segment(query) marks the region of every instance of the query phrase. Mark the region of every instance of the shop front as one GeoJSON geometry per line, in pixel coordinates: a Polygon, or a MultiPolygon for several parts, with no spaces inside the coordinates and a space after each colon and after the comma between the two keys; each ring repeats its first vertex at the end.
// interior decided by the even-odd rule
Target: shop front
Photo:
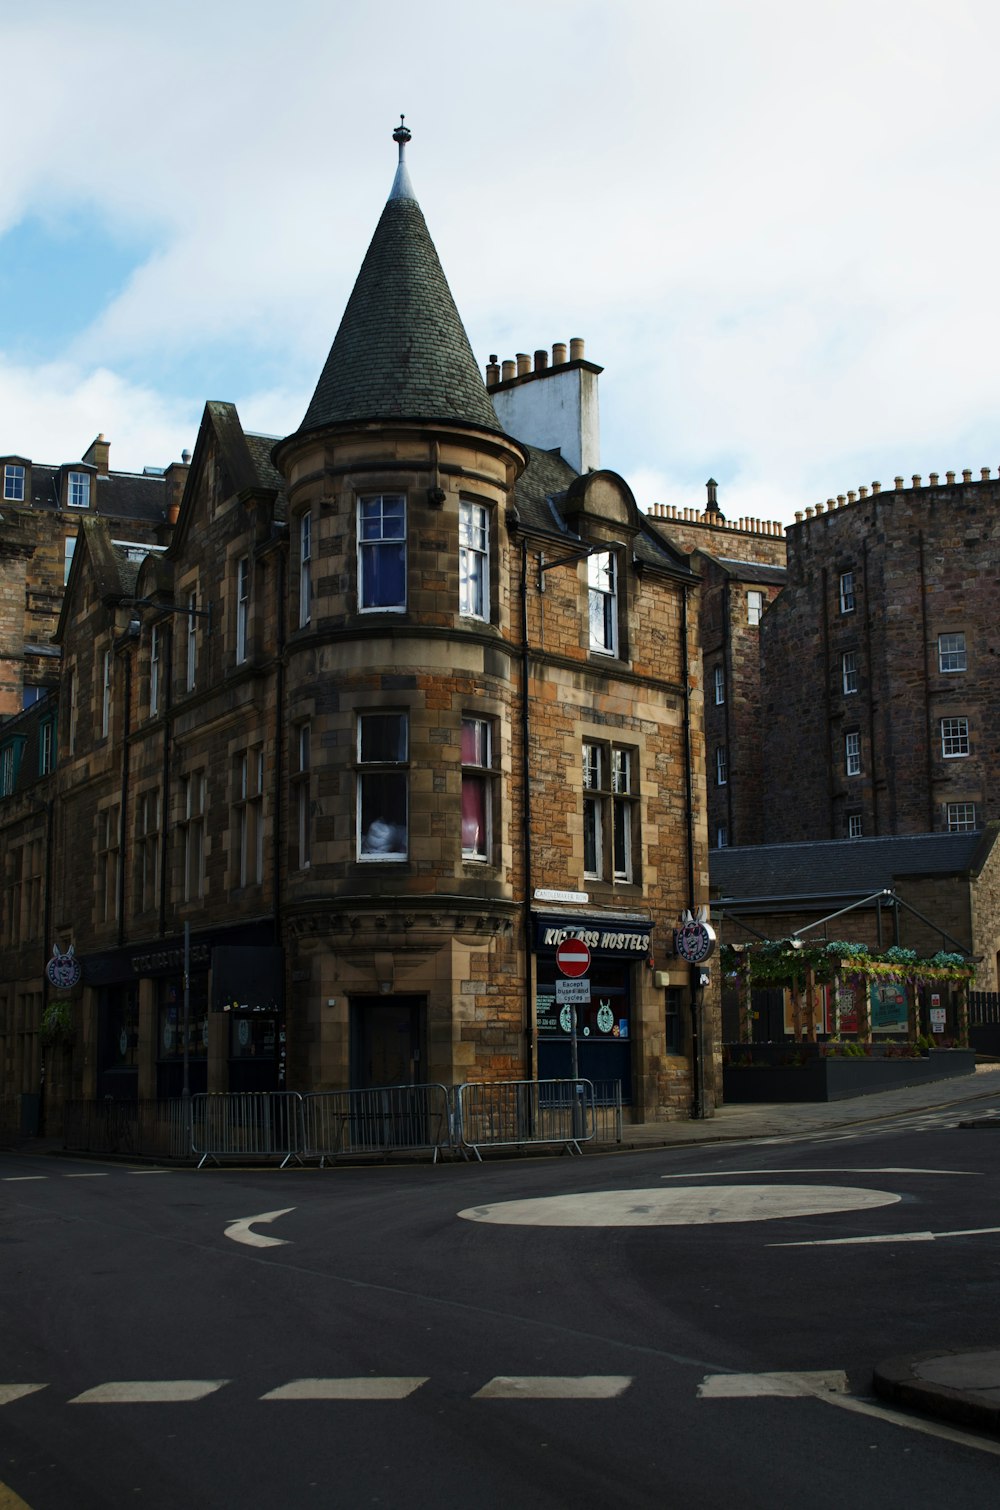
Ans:
{"type": "Polygon", "coordinates": [[[536,914],[533,919],[536,960],[536,987],[535,1000],[538,1078],[570,1078],[573,1073],[573,1033],[575,1013],[577,1074],[593,1082],[599,1093],[613,1081],[620,1081],[624,1105],[633,1101],[634,1048],[638,1017],[637,970],[645,967],[651,952],[652,923],[597,915],[577,916],[551,916],[536,914]],[[574,978],[575,985],[569,989],[562,983],[569,979],[559,965],[559,946],[570,938],[584,943],[590,963],[574,978]]]}

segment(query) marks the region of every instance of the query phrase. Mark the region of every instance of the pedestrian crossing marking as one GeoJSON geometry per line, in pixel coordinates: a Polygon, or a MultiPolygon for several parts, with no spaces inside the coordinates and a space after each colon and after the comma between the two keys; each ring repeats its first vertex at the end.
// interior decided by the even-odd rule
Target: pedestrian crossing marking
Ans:
{"type": "Polygon", "coordinates": [[[840,1369],[827,1371],[742,1373],[707,1375],[698,1387],[698,1397],[720,1399],[763,1397],[812,1397],[821,1392],[845,1394],[848,1388],[846,1373],[840,1369]]]}
{"type": "Polygon", "coordinates": [[[0,1405],[3,1405],[47,1388],[47,1384],[14,1384],[4,1385],[0,1384],[0,1405]]]}
{"type": "Polygon", "coordinates": [[[608,1399],[622,1395],[632,1382],[632,1376],[611,1376],[587,1375],[583,1376],[496,1376],[473,1395],[473,1399],[608,1399]]]}
{"type": "Polygon", "coordinates": [[[72,1398],[68,1403],[115,1404],[146,1403],[174,1403],[200,1400],[222,1388],[229,1380],[162,1380],[158,1381],[116,1381],[94,1387],[72,1398]]]}
{"type": "Polygon", "coordinates": [[[428,1381],[426,1376],[398,1377],[367,1377],[349,1378],[305,1378],[292,1381],[261,1396],[261,1400],[403,1400],[428,1381]]]}

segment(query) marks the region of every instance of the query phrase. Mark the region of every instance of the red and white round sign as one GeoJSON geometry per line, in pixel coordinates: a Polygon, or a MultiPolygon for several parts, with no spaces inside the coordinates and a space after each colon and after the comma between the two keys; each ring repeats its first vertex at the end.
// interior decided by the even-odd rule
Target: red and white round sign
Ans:
{"type": "Polygon", "coordinates": [[[586,943],[577,938],[569,938],[562,941],[557,947],[555,957],[557,965],[562,974],[571,977],[579,977],[587,974],[591,961],[590,950],[586,943]]]}

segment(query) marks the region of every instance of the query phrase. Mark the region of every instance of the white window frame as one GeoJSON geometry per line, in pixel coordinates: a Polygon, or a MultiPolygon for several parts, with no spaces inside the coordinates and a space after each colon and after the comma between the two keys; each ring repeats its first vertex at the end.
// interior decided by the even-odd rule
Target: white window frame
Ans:
{"type": "Polygon", "coordinates": [[[758,626],[763,615],[765,603],[765,595],[763,590],[752,589],[747,591],[747,621],[749,628],[758,626]]]}
{"type": "Polygon", "coordinates": [[[64,540],[64,587],[68,582],[74,557],[77,540],[76,535],[65,535],[64,540]]]}
{"type": "Polygon", "coordinates": [[[157,906],[159,899],[160,793],[159,788],[151,788],[140,794],[137,806],[136,825],[138,860],[138,909],[141,914],[152,910],[157,906]]]}
{"type": "Polygon", "coordinates": [[[592,652],[615,657],[618,653],[618,562],[614,550],[594,551],[587,559],[588,593],[589,646],[592,652]]]}
{"type": "Polygon", "coordinates": [[[939,671],[943,674],[953,674],[965,672],[967,668],[967,652],[965,631],[944,633],[938,634],[938,651],[939,671]]]}
{"type": "Polygon", "coordinates": [[[249,557],[245,556],[238,559],[236,573],[236,648],[235,657],[237,665],[247,661],[249,629],[250,565],[249,557]]]}
{"type": "Polygon", "coordinates": [[[300,516],[298,533],[299,545],[299,589],[298,622],[300,628],[309,624],[311,620],[311,574],[312,552],[312,514],[308,509],[300,516]]]}
{"type": "Polygon", "coordinates": [[[584,878],[604,879],[603,800],[599,794],[603,791],[603,770],[605,747],[597,743],[585,742],[583,746],[583,774],[584,878]]]}
{"type": "Polygon", "coordinates": [[[407,500],[404,494],[380,493],[360,496],[357,501],[357,575],[359,612],[405,612],[407,606],[408,536],[407,500]],[[392,555],[400,555],[402,572],[402,596],[394,600],[375,601],[379,573],[376,563],[392,555]]]}
{"type": "Polygon", "coordinates": [[[861,774],[861,735],[859,730],[845,731],[844,740],[845,762],[845,775],[850,776],[856,776],[861,774]]]}
{"type": "Polygon", "coordinates": [[[841,615],[853,613],[856,609],[855,574],[853,569],[839,574],[839,610],[841,615]]]}
{"type": "Polygon", "coordinates": [[[80,509],[89,508],[91,492],[91,478],[89,473],[77,471],[69,471],[67,479],[67,504],[69,508],[80,509]]]}
{"type": "Polygon", "coordinates": [[[298,870],[311,869],[311,723],[305,722],[295,726],[295,750],[296,766],[293,778],[295,790],[297,865],[298,870]]]}
{"type": "Polygon", "coordinates": [[[940,718],[941,756],[945,759],[967,758],[970,753],[969,720],[964,716],[950,716],[940,718]]]}
{"type": "Polygon", "coordinates": [[[728,754],[726,745],[717,745],[715,752],[715,784],[720,787],[728,784],[728,754]]]}
{"type": "Polygon", "coordinates": [[[618,884],[633,884],[636,880],[636,826],[638,811],[636,780],[638,752],[631,747],[587,740],[583,745],[583,870],[585,879],[609,881],[618,884]]]}
{"type": "Polygon", "coordinates": [[[356,813],[357,859],[365,863],[399,863],[407,860],[409,853],[409,715],[405,710],[373,709],[360,712],[357,717],[357,806],[356,813]],[[396,790],[402,792],[402,824],[386,824],[381,817],[377,844],[372,837],[374,823],[365,824],[368,803],[369,781],[398,780],[396,790]],[[366,726],[374,727],[375,719],[399,719],[397,732],[400,736],[401,752],[393,759],[376,758],[370,746],[366,747],[366,726]],[[383,846],[382,829],[387,830],[383,846]]]}
{"type": "Polygon", "coordinates": [[[947,832],[972,832],[976,830],[978,825],[976,803],[972,802],[959,801],[945,803],[945,820],[947,832]]]}
{"type": "Polygon", "coordinates": [[[236,759],[234,777],[234,803],[236,808],[237,852],[236,882],[239,888],[260,884],[263,879],[263,787],[264,759],[262,747],[256,746],[241,752],[236,759]]]}
{"type": "Polygon", "coordinates": [[[484,505],[462,500],[459,506],[459,610],[461,615],[488,621],[490,614],[490,553],[490,510],[484,505]]]}
{"type": "Polygon", "coordinates": [[[721,663],[715,665],[713,672],[714,701],[717,706],[725,704],[726,698],[725,669],[721,663]]]}
{"type": "Polygon", "coordinates": [[[463,859],[480,863],[488,862],[492,857],[493,834],[493,801],[494,785],[493,762],[493,725],[491,720],[472,714],[463,716],[462,723],[463,742],[466,729],[471,729],[478,759],[462,761],[462,829],[461,842],[463,859]],[[480,793],[483,822],[482,832],[477,833],[474,842],[467,842],[465,827],[465,792],[467,783],[474,785],[480,793]]]}
{"type": "Polygon", "coordinates": [[[728,847],[729,843],[728,826],[724,824],[719,824],[716,829],[716,849],[728,847]]]}
{"type": "Polygon", "coordinates": [[[198,771],[182,778],[183,786],[183,879],[183,901],[188,902],[201,899],[205,893],[205,829],[207,785],[205,771],[198,771]]]}
{"type": "Polygon", "coordinates": [[[863,837],[863,816],[859,813],[853,813],[848,815],[848,838],[854,839],[863,837]]]}
{"type": "Polygon", "coordinates": [[[16,502],[23,502],[25,498],[25,466],[15,463],[5,463],[4,468],[4,476],[3,497],[5,501],[16,502]]]}
{"type": "Polygon", "coordinates": [[[39,774],[43,776],[50,774],[54,768],[54,760],[56,744],[55,737],[55,719],[51,716],[41,720],[39,727],[39,774]]]}
{"type": "Polygon", "coordinates": [[[859,678],[858,665],[858,652],[853,650],[843,652],[841,661],[842,689],[844,695],[853,695],[858,693],[858,682],[859,678]]]}

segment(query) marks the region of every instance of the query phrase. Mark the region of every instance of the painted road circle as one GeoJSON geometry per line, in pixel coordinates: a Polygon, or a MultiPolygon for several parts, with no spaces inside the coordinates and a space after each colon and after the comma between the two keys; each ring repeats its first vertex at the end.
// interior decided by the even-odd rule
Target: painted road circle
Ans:
{"type": "Polygon", "coordinates": [[[658,1188],[620,1191],[602,1191],[502,1202],[466,1208],[457,1214],[464,1220],[493,1224],[559,1227],[675,1226],[764,1221],[870,1209],[898,1203],[901,1196],[882,1190],[806,1185],[745,1185],[658,1188]]]}
{"type": "Polygon", "coordinates": [[[582,940],[575,938],[569,938],[562,941],[557,947],[555,957],[557,965],[562,974],[571,977],[579,977],[585,975],[590,967],[591,955],[588,945],[582,940]]]}

